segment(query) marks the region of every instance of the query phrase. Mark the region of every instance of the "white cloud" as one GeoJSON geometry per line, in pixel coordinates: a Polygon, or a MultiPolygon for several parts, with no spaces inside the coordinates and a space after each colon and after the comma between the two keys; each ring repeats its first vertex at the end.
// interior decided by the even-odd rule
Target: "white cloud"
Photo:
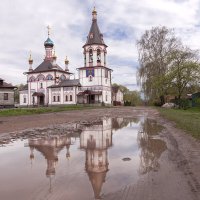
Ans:
{"type": "MultiPolygon", "coordinates": [[[[41,63],[44,56],[44,49],[43,44],[47,37],[47,32],[46,27],[49,23],[52,27],[51,39],[54,41],[58,58],[58,63],[63,67],[66,54],[69,58],[71,71],[76,72],[76,68],[83,65],[83,59],[82,48],[89,30],[91,21],[91,12],[94,2],[91,0],[61,0],[57,1],[41,0],[9,0],[1,2],[0,13],[0,36],[1,40],[0,45],[0,76],[9,82],[17,83],[26,82],[26,78],[22,73],[28,69],[28,62],[27,62],[29,51],[32,50],[35,67],[41,63]]],[[[137,51],[136,46],[136,40],[140,38],[145,29],[149,29],[153,26],[164,25],[175,29],[177,35],[183,39],[184,43],[193,48],[200,48],[200,16],[199,12],[200,4],[200,0],[155,0],[151,1],[147,0],[115,0],[97,1],[98,20],[100,28],[105,36],[105,41],[108,45],[108,58],[110,66],[114,71],[113,73],[114,81],[121,84],[132,85],[136,84],[137,51]]]]}

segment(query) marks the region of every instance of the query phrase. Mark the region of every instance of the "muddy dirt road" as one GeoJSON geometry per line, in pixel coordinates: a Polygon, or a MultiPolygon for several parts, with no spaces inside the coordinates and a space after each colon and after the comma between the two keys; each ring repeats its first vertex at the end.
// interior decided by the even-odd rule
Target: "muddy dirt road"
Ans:
{"type": "Polygon", "coordinates": [[[103,117],[124,117],[128,118],[135,117],[146,117],[155,120],[165,128],[160,132],[159,137],[166,143],[166,148],[159,158],[159,167],[155,167],[143,176],[135,184],[129,184],[117,191],[106,194],[101,198],[108,200],[200,200],[200,142],[196,140],[189,135],[180,130],[175,127],[174,123],[170,122],[165,119],[163,119],[155,109],[143,107],[133,108],[125,108],[120,108],[98,109],[78,111],[72,111],[28,116],[12,117],[0,117],[0,138],[12,136],[9,132],[21,131],[27,129],[58,126],[58,124],[80,122],[80,123],[87,122],[92,122],[100,119],[103,117]]]}

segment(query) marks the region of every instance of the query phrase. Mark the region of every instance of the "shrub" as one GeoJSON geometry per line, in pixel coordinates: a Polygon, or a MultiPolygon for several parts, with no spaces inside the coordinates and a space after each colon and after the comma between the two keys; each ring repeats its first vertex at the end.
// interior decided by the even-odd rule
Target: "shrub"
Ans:
{"type": "Polygon", "coordinates": [[[200,107],[200,98],[196,98],[195,101],[196,106],[199,107],[200,107]]]}

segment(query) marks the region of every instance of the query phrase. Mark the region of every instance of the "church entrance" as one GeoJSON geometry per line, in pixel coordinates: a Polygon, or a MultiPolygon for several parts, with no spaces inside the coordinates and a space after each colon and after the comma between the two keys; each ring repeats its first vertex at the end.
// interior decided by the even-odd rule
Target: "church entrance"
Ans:
{"type": "MultiPolygon", "coordinates": [[[[44,104],[44,99],[45,101],[44,97],[45,97],[44,93],[40,92],[34,92],[32,96],[35,97],[37,97],[37,105],[39,106],[43,106],[44,104]]],[[[34,104],[36,102],[33,102],[33,106],[34,104]]]]}
{"type": "Polygon", "coordinates": [[[88,95],[87,97],[88,99],[87,100],[88,104],[94,104],[95,102],[95,95],[88,95]]]}
{"type": "Polygon", "coordinates": [[[86,90],[82,92],[80,92],[77,94],[78,98],[78,103],[83,104],[97,104],[101,103],[100,99],[102,98],[100,98],[102,95],[102,91],[96,91],[86,90]]]}
{"type": "Polygon", "coordinates": [[[38,96],[39,102],[38,101],[39,105],[42,105],[40,106],[44,105],[44,96],[40,96],[39,98],[38,96]]]}

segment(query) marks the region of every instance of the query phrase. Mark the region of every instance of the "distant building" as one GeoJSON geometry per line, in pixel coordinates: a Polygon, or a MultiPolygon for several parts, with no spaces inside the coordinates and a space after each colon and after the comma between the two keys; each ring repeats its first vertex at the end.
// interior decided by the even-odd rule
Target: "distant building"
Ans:
{"type": "Polygon", "coordinates": [[[112,101],[114,106],[123,105],[124,103],[124,101],[123,92],[121,91],[119,86],[112,86],[112,101]]]}
{"type": "Polygon", "coordinates": [[[72,74],[69,70],[68,66],[69,62],[66,57],[64,69],[57,64],[57,57],[55,53],[53,41],[49,37],[49,30],[48,33],[48,37],[44,44],[45,49],[46,53],[44,60],[39,66],[33,69],[33,60],[31,54],[29,60],[29,70],[27,73],[26,71],[28,87],[27,90],[20,91],[20,105],[23,106],[46,105],[81,104],[99,104],[104,103],[109,105],[112,103],[111,90],[111,74],[112,70],[107,66],[107,58],[106,60],[107,52],[107,46],[104,42],[103,38],[103,34],[101,33],[97,23],[97,13],[95,8],[92,13],[92,23],[91,28],[87,37],[87,41],[83,47],[84,61],[84,67],[77,68],[79,79],[71,79],[72,74]]]}
{"type": "Polygon", "coordinates": [[[14,107],[14,89],[17,87],[15,87],[11,84],[4,82],[4,80],[0,78],[0,108],[7,108],[14,107]]]}

